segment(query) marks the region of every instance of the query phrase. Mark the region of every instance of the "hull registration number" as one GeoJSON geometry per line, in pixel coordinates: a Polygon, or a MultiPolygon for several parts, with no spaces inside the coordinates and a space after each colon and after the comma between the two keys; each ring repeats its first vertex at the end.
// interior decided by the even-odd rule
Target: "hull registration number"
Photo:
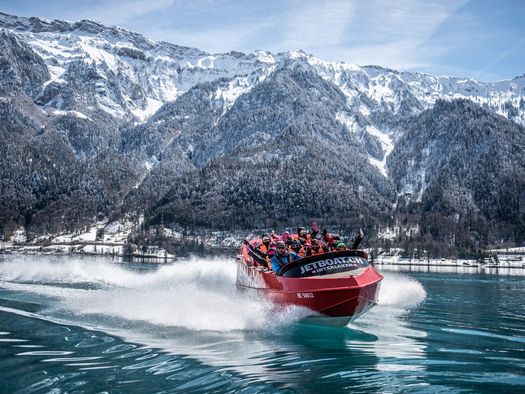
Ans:
{"type": "Polygon", "coordinates": [[[314,294],[310,292],[306,292],[308,293],[297,293],[298,298],[314,298],[314,294]]]}

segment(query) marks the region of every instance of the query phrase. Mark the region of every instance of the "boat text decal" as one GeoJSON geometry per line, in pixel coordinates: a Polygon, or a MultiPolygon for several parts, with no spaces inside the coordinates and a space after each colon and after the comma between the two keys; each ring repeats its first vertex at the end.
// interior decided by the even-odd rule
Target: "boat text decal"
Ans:
{"type": "Polygon", "coordinates": [[[319,274],[325,272],[331,271],[342,268],[350,270],[356,269],[362,266],[363,264],[362,258],[353,256],[347,256],[343,257],[339,257],[327,259],[306,264],[300,267],[301,271],[301,275],[306,273],[319,274]]]}

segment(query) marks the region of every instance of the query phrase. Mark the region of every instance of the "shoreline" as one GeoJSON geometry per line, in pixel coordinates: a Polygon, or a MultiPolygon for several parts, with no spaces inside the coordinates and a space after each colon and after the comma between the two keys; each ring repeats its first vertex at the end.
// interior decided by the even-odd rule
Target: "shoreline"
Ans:
{"type": "Polygon", "coordinates": [[[133,250],[133,254],[125,253],[127,244],[121,243],[97,242],[80,242],[30,243],[0,242],[0,256],[5,255],[23,255],[62,256],[81,256],[106,257],[117,258],[136,262],[143,260],[160,264],[173,262],[179,259],[194,255],[201,256],[214,256],[221,255],[235,257],[238,248],[230,247],[208,246],[204,249],[204,253],[191,252],[177,255],[169,253],[165,250],[155,245],[147,246],[145,251],[140,253],[138,249],[133,250]]]}
{"type": "MultiPolygon", "coordinates": [[[[160,263],[172,262],[182,257],[187,257],[186,254],[178,256],[168,253],[163,249],[156,246],[148,246],[142,253],[135,249],[132,254],[124,253],[126,244],[118,242],[99,242],[75,242],[33,243],[0,242],[0,255],[9,255],[13,254],[26,255],[103,256],[134,260],[158,261],[160,263]]],[[[469,259],[455,259],[435,258],[425,259],[405,258],[398,255],[380,255],[370,260],[374,265],[383,266],[415,267],[482,268],[496,269],[500,268],[525,269],[525,252],[522,247],[517,251],[507,249],[499,250],[490,250],[495,256],[483,260],[469,259]]],[[[204,253],[188,253],[188,255],[210,256],[217,255],[230,255],[234,258],[236,247],[217,247],[209,245],[204,249],[204,253]]]]}
{"type": "Polygon", "coordinates": [[[70,243],[66,242],[48,243],[26,243],[0,242],[0,255],[12,255],[16,254],[23,255],[45,255],[76,256],[103,256],[120,258],[125,259],[145,259],[170,261],[174,261],[177,257],[156,246],[149,247],[142,253],[135,252],[131,254],[124,253],[125,248],[125,244],[121,243],[95,242],[78,242],[70,243]]]}
{"type": "Polygon", "coordinates": [[[500,265],[483,263],[464,264],[469,260],[460,260],[456,263],[450,263],[450,262],[455,260],[447,260],[449,263],[432,263],[428,264],[418,263],[405,262],[387,263],[380,263],[374,262],[374,265],[379,266],[398,267],[396,266],[413,267],[432,267],[437,268],[441,267],[446,268],[473,268],[504,269],[525,269],[525,264],[513,265],[499,264],[500,265]]]}

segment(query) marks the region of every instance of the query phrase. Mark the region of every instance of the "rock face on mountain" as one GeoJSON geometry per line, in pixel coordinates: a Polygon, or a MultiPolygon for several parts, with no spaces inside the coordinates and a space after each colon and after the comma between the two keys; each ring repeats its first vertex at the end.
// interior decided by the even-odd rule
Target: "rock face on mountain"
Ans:
{"type": "Polygon", "coordinates": [[[492,113],[468,100],[457,100],[450,102],[439,100],[432,109],[423,112],[414,118],[387,161],[391,175],[395,181],[399,199],[399,209],[420,212],[422,228],[432,232],[433,237],[445,241],[455,236],[455,242],[471,242],[474,236],[479,243],[495,242],[497,238],[523,240],[525,217],[523,210],[525,202],[525,158],[523,151],[525,144],[525,129],[503,117],[492,113]]]}
{"type": "Polygon", "coordinates": [[[0,13],[0,152],[0,232],[8,239],[15,229],[24,225],[30,237],[79,228],[101,220],[111,221],[126,215],[146,214],[146,222],[229,229],[294,225],[313,219],[327,225],[347,227],[365,226],[371,237],[386,223],[414,228],[409,236],[467,248],[502,241],[521,242],[524,234],[524,174],[525,76],[493,83],[391,70],[375,66],[360,67],[344,63],[324,62],[301,51],[275,54],[269,52],[209,54],[196,49],[151,41],[138,34],[90,21],[69,22],[17,17],[0,13]]]}
{"type": "MultiPolygon", "coordinates": [[[[194,128],[188,125],[177,140],[182,150],[187,151],[192,147],[190,156],[197,170],[190,176],[177,181],[152,211],[155,215],[185,223],[227,228],[238,225],[252,227],[264,225],[277,227],[289,224],[298,224],[308,218],[326,221],[340,221],[347,224],[359,222],[359,214],[364,211],[375,217],[380,217],[388,212],[389,203],[395,197],[391,185],[368,161],[368,154],[356,135],[335,119],[336,115],[345,105],[345,97],[336,87],[320,77],[302,63],[276,69],[268,78],[253,89],[250,93],[239,98],[227,113],[216,122],[194,128]],[[200,198],[187,198],[192,195],[200,198]]],[[[211,108],[204,118],[213,120],[218,115],[211,108]]],[[[192,103],[197,109],[206,107],[198,100],[192,103]]],[[[173,111],[180,101],[185,105],[184,95],[173,104],[173,111]]],[[[199,95],[200,99],[208,102],[207,95],[199,95]]],[[[198,97],[190,91],[192,98],[198,97]]]]}

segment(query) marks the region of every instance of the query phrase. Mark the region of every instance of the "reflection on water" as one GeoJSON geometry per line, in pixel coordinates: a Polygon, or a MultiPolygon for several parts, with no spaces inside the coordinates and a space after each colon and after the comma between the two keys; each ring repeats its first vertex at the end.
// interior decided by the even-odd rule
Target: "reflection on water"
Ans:
{"type": "Polygon", "coordinates": [[[431,383],[432,390],[455,391],[482,384],[483,370],[492,370],[490,388],[517,388],[525,385],[519,372],[523,367],[523,308],[511,300],[517,294],[523,296],[523,281],[516,277],[496,282],[492,277],[446,275],[426,273],[416,275],[386,272],[377,306],[344,329],[310,326],[300,322],[305,311],[295,308],[276,312],[273,306],[255,296],[238,293],[235,286],[235,266],[232,261],[218,259],[192,260],[162,267],[114,264],[104,260],[15,256],[0,262],[0,368],[3,372],[0,392],[79,391],[151,392],[164,390],[220,392],[331,391],[425,391],[431,383]],[[480,295],[490,297],[480,312],[480,295]]]}

